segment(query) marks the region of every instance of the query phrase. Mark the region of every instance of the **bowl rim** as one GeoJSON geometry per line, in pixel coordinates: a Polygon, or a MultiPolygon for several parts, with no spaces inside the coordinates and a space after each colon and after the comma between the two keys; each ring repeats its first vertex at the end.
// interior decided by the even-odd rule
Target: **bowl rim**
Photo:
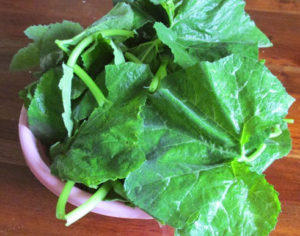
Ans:
{"type": "MultiPolygon", "coordinates": [[[[57,196],[59,196],[65,184],[59,179],[51,174],[50,169],[44,161],[42,157],[46,155],[39,146],[42,146],[39,142],[34,136],[30,129],[29,130],[27,112],[24,106],[21,109],[18,127],[20,144],[27,165],[30,169],[34,176],[49,190],[57,196]]],[[[120,218],[131,219],[142,219],[146,220],[153,219],[152,217],[137,207],[132,207],[128,206],[121,202],[115,201],[102,201],[91,211],[93,212],[102,215],[120,218]]],[[[78,206],[82,204],[92,196],[91,194],[80,189],[74,186],[67,201],[74,206],[78,206]]]]}

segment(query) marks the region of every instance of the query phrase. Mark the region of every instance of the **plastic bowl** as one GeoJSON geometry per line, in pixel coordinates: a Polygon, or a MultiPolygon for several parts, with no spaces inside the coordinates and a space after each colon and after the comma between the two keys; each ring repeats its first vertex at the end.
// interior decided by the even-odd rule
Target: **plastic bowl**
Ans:
{"type": "MultiPolygon", "coordinates": [[[[22,107],[20,115],[19,124],[19,137],[22,150],[27,164],[31,171],[38,180],[48,189],[56,195],[59,196],[64,186],[63,182],[51,174],[50,169],[47,163],[47,158],[44,151],[42,146],[30,130],[28,126],[27,117],[27,113],[26,108],[22,107]]],[[[127,206],[121,202],[111,201],[101,201],[92,211],[92,212],[103,215],[114,217],[132,219],[154,219],[139,208],[134,208],[127,206]]],[[[74,186],[69,197],[68,202],[75,206],[78,206],[82,204],[91,197],[91,194],[84,191],[74,186]]]]}

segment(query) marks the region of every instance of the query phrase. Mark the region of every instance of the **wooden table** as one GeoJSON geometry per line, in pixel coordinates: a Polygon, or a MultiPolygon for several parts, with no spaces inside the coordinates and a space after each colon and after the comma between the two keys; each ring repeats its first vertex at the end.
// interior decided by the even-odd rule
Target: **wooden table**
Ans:
{"type": "MultiPolygon", "coordinates": [[[[43,1],[39,0],[0,0],[0,154],[0,235],[120,235],[141,236],[172,235],[172,228],[160,229],[155,221],[127,220],[107,217],[94,214],[90,214],[71,227],[66,228],[62,222],[55,219],[55,207],[57,198],[37,181],[26,166],[20,149],[17,130],[18,118],[22,104],[16,93],[30,81],[30,75],[26,73],[9,74],[8,67],[14,53],[29,42],[23,34],[23,30],[30,25],[59,22],[65,19],[80,22],[83,26],[87,26],[96,19],[105,14],[111,7],[111,0],[62,0],[43,1]]],[[[247,10],[257,24],[272,40],[274,47],[262,50],[261,57],[267,59],[267,65],[275,75],[276,74],[286,87],[289,93],[297,99],[300,99],[300,0],[248,0],[247,10]]],[[[275,187],[280,194],[280,199],[282,203],[282,210],[276,230],[270,235],[277,236],[293,236],[300,235],[300,121],[300,104],[298,100],[290,111],[289,117],[294,118],[296,122],[290,128],[293,139],[293,149],[288,157],[274,163],[266,172],[267,178],[275,187]]]]}

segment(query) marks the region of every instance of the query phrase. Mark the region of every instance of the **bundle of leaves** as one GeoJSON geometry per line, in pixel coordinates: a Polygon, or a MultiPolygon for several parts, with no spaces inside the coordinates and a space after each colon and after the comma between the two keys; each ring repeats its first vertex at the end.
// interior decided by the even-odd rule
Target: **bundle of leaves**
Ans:
{"type": "Polygon", "coordinates": [[[258,58],[259,48],[272,46],[270,42],[245,12],[243,0],[125,0],[114,2],[115,6],[109,13],[84,30],[79,24],[66,21],[57,24],[31,26],[24,32],[33,42],[15,54],[11,64],[11,70],[33,70],[36,80],[19,93],[27,109],[29,126],[34,134],[49,150],[52,174],[67,182],[57,204],[57,218],[66,220],[68,226],[87,213],[101,200],[117,200],[141,208],[160,222],[176,228],[176,235],[267,235],[275,227],[280,209],[278,194],[261,173],[275,160],[287,155],[291,148],[291,140],[287,125],[291,120],[285,118],[293,101],[279,81],[258,58]],[[84,204],[66,215],[65,208],[68,196],[75,183],[79,184],[95,194],[84,204]]]}

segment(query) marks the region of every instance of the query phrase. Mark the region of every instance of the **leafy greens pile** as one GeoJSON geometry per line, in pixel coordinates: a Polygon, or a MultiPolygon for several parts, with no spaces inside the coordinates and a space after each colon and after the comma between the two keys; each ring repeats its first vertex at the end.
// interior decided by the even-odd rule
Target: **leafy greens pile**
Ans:
{"type": "Polygon", "coordinates": [[[24,32],[33,42],[15,54],[11,64],[11,71],[34,70],[35,81],[20,92],[28,113],[29,126],[34,134],[49,150],[52,162],[51,170],[54,175],[67,182],[57,203],[57,218],[66,220],[68,226],[87,213],[101,200],[117,200],[141,208],[160,222],[176,228],[175,235],[267,235],[275,227],[280,209],[278,194],[261,173],[275,160],[287,155],[291,148],[291,142],[287,124],[293,121],[285,118],[293,101],[279,81],[258,58],[258,48],[271,46],[270,42],[244,11],[244,0],[124,0],[114,2],[115,6],[109,13],[84,30],[79,24],[66,21],[57,24],[31,26],[24,32]],[[95,194],[86,203],[66,215],[65,208],[68,196],[75,183],[80,184],[95,194]]]}

